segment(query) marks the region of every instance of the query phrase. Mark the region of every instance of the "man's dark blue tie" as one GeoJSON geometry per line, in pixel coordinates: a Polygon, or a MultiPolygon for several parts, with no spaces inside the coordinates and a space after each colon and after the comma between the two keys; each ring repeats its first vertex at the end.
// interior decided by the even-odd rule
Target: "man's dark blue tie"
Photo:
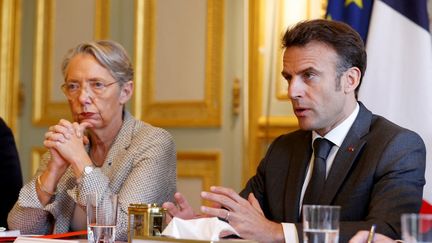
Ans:
{"type": "Polygon", "coordinates": [[[307,187],[303,200],[303,204],[318,204],[320,196],[323,190],[325,184],[326,178],[326,160],[332,147],[334,144],[330,141],[324,138],[316,138],[313,143],[314,157],[314,164],[311,179],[307,187]]]}

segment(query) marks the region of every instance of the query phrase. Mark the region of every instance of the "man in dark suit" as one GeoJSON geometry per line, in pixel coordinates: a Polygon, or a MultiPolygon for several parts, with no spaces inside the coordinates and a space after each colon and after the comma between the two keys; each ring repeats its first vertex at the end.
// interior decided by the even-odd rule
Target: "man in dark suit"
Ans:
{"type": "Polygon", "coordinates": [[[13,206],[17,200],[20,190],[22,186],[22,177],[19,158],[14,139],[12,132],[6,124],[2,118],[0,118],[0,183],[2,186],[2,190],[0,194],[0,227],[7,227],[7,217],[10,210],[13,206]]]}
{"type": "MultiPolygon", "coordinates": [[[[425,181],[424,175],[425,165],[425,146],[421,138],[415,133],[394,124],[382,117],[372,114],[362,103],[357,101],[357,94],[366,66],[366,54],[363,42],[357,32],[346,24],[327,20],[313,20],[299,23],[285,33],[283,40],[284,52],[282,74],[288,83],[288,94],[301,130],[280,136],[272,143],[257,170],[256,175],[251,178],[241,193],[237,194],[231,189],[223,187],[211,187],[209,192],[202,192],[202,198],[218,203],[223,207],[200,207],[205,214],[217,216],[225,219],[238,231],[241,237],[262,242],[297,242],[302,240],[301,208],[302,204],[340,205],[340,242],[347,242],[357,231],[369,229],[372,224],[377,224],[376,231],[393,238],[400,238],[400,214],[405,213],[416,213],[420,210],[423,188],[425,181]],[[315,140],[326,139],[329,148],[324,159],[322,182],[317,183],[318,173],[314,169],[320,167],[314,158],[312,146],[315,140]]],[[[165,204],[171,215],[188,218],[192,215],[190,207],[180,193],[175,195],[179,208],[170,203],[165,204]]]]}

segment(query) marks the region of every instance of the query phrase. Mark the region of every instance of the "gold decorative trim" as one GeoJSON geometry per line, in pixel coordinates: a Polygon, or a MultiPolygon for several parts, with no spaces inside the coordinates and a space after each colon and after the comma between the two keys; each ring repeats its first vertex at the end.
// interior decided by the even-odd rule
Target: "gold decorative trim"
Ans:
{"type": "MultiPolygon", "coordinates": [[[[208,190],[210,186],[215,185],[219,185],[220,181],[220,152],[207,152],[185,151],[178,151],[177,154],[177,176],[187,178],[196,178],[202,181],[202,190],[208,190]]],[[[205,202],[201,202],[207,205],[209,205],[205,202]]]]}
{"type": "MultiPolygon", "coordinates": [[[[273,57],[277,59],[273,62],[276,63],[275,69],[276,69],[274,73],[275,74],[274,79],[276,83],[276,96],[277,100],[289,101],[288,96],[287,84],[285,80],[284,78],[283,80],[281,73],[283,65],[282,60],[283,51],[282,48],[276,48],[276,50],[277,54],[273,57]],[[284,84],[283,82],[285,82],[285,86],[284,84]]],[[[283,17],[285,13],[285,8],[286,0],[279,0],[279,4],[280,6],[278,10],[278,18],[275,22],[277,23],[276,29],[275,36],[276,34],[277,33],[284,33],[285,29],[284,24],[283,17]]],[[[274,38],[276,42],[276,46],[280,47],[280,41],[283,36],[278,35],[277,38],[274,38]]]]}
{"type": "Polygon", "coordinates": [[[109,30],[110,24],[110,0],[96,0],[96,5],[95,22],[94,39],[105,39],[109,38],[110,32],[110,28],[109,30]]]}
{"type": "Polygon", "coordinates": [[[248,19],[249,23],[248,29],[249,35],[249,42],[248,46],[249,50],[248,75],[249,79],[248,92],[249,99],[248,110],[248,116],[247,118],[249,122],[248,131],[247,156],[245,156],[243,163],[243,170],[242,181],[244,185],[250,177],[255,174],[259,159],[262,153],[257,142],[258,138],[258,120],[262,113],[262,90],[263,68],[264,60],[263,53],[258,52],[263,48],[265,38],[264,34],[265,18],[265,0],[249,0],[249,15],[248,19]]]}
{"type": "Polygon", "coordinates": [[[327,11],[328,0],[320,0],[320,11],[321,15],[320,13],[321,18],[325,18],[325,15],[327,11]]]}
{"type": "Polygon", "coordinates": [[[264,117],[264,116],[259,118],[258,123],[258,129],[257,138],[261,140],[268,140],[266,141],[272,140],[278,136],[298,129],[298,122],[296,116],[282,117],[264,117]]]}
{"type": "Polygon", "coordinates": [[[237,78],[236,77],[233,81],[232,88],[232,114],[236,116],[240,115],[241,101],[241,89],[240,80],[237,78]]]}
{"type": "Polygon", "coordinates": [[[18,126],[17,126],[19,87],[19,65],[21,29],[21,0],[2,0],[0,3],[0,78],[0,115],[15,133],[18,126]]]}
{"type": "Polygon", "coordinates": [[[31,151],[31,175],[34,175],[39,167],[42,156],[48,150],[44,147],[33,147],[31,151]]]}
{"type": "MultiPolygon", "coordinates": [[[[36,7],[36,19],[34,64],[33,97],[33,124],[41,126],[49,125],[58,122],[59,119],[64,118],[70,119],[71,117],[67,102],[54,102],[50,98],[52,88],[59,89],[59,87],[53,87],[52,72],[53,74],[52,46],[53,48],[54,22],[55,0],[37,0],[36,7]]],[[[103,5],[101,1],[96,1],[95,37],[107,35],[108,26],[108,19],[109,1],[105,0],[103,5]],[[96,28],[102,29],[98,31],[96,28]],[[106,3],[108,7],[104,6],[106,3]]]]}
{"type": "Polygon", "coordinates": [[[136,91],[133,102],[133,110],[135,117],[146,121],[157,126],[172,127],[197,127],[220,126],[221,122],[221,94],[223,59],[223,48],[224,0],[207,0],[207,33],[205,75],[205,96],[204,100],[195,102],[184,101],[168,102],[157,102],[154,98],[154,90],[155,47],[154,43],[155,33],[155,14],[156,2],[153,0],[144,1],[140,0],[135,0],[136,11],[135,16],[135,77],[136,91]]]}

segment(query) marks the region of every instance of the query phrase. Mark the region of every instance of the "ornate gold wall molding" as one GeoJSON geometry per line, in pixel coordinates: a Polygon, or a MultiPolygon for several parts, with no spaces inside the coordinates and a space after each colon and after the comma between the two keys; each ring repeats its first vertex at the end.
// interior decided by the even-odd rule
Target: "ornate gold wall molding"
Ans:
{"type": "Polygon", "coordinates": [[[255,146],[257,151],[256,152],[255,164],[254,173],[256,172],[256,168],[267,150],[272,141],[279,136],[296,130],[298,129],[298,123],[296,118],[291,116],[283,117],[266,117],[264,116],[259,118],[258,123],[258,130],[256,134],[255,146]]]}
{"type": "MultiPolygon", "coordinates": [[[[60,88],[54,84],[53,75],[54,70],[53,53],[53,47],[59,43],[54,43],[55,26],[56,0],[37,0],[36,7],[36,16],[34,64],[33,71],[34,75],[33,86],[33,124],[43,126],[57,123],[59,119],[71,117],[67,102],[58,101],[52,100],[51,95],[53,89],[61,92],[60,88]]],[[[94,0],[95,7],[94,20],[94,25],[93,30],[95,39],[105,38],[108,36],[109,22],[109,0],[94,0]]],[[[58,53],[62,56],[66,53],[58,53]]]]}
{"type": "Polygon", "coordinates": [[[248,19],[249,23],[248,29],[249,31],[249,51],[248,70],[249,84],[248,89],[249,96],[248,113],[248,131],[247,154],[243,161],[243,172],[242,179],[244,185],[250,177],[254,175],[261,156],[262,152],[258,143],[258,136],[259,126],[258,121],[262,113],[262,94],[263,80],[263,53],[259,51],[264,45],[264,32],[265,0],[249,0],[249,15],[248,19]]]}
{"type": "Polygon", "coordinates": [[[221,90],[223,75],[223,66],[224,0],[207,0],[207,15],[206,32],[205,69],[204,100],[192,101],[157,101],[155,98],[155,58],[157,49],[155,49],[155,35],[156,29],[155,16],[155,12],[157,1],[151,0],[135,0],[136,5],[135,22],[135,88],[133,107],[134,114],[137,118],[142,119],[154,125],[175,127],[220,126],[221,120],[221,90]]]}
{"type": "Polygon", "coordinates": [[[95,18],[94,23],[95,21],[94,32],[94,37],[96,40],[99,39],[107,39],[110,35],[110,9],[111,3],[110,5],[110,0],[95,0],[96,8],[95,14],[95,18]]]}
{"type": "Polygon", "coordinates": [[[258,123],[258,129],[257,138],[261,140],[270,142],[280,135],[286,133],[293,131],[298,129],[298,122],[296,118],[292,116],[280,117],[266,117],[264,116],[259,118],[258,123]]]}
{"type": "MultiPolygon", "coordinates": [[[[214,151],[209,151],[205,152],[201,151],[178,151],[177,154],[177,176],[180,178],[194,178],[199,179],[202,183],[202,190],[209,190],[209,187],[213,185],[219,185],[220,181],[220,152],[214,151]]],[[[205,201],[204,204],[208,204],[205,201]]]]}
{"type": "Polygon", "coordinates": [[[21,19],[21,0],[2,0],[0,3],[0,115],[6,122],[10,126],[12,130],[16,132],[17,128],[17,120],[19,105],[19,66],[21,19]]]}
{"type": "Polygon", "coordinates": [[[178,169],[177,173],[179,177],[193,177],[200,178],[203,182],[203,189],[208,190],[209,187],[213,185],[218,185],[220,181],[220,152],[212,151],[213,152],[193,151],[177,151],[178,169]]]}

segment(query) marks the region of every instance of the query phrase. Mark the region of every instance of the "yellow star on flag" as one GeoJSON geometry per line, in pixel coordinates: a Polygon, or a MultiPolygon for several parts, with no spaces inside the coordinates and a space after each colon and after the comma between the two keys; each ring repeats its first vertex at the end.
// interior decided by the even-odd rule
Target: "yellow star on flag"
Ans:
{"type": "Polygon", "coordinates": [[[345,7],[352,3],[356,4],[359,8],[363,8],[363,5],[362,0],[345,0],[345,7]]]}

